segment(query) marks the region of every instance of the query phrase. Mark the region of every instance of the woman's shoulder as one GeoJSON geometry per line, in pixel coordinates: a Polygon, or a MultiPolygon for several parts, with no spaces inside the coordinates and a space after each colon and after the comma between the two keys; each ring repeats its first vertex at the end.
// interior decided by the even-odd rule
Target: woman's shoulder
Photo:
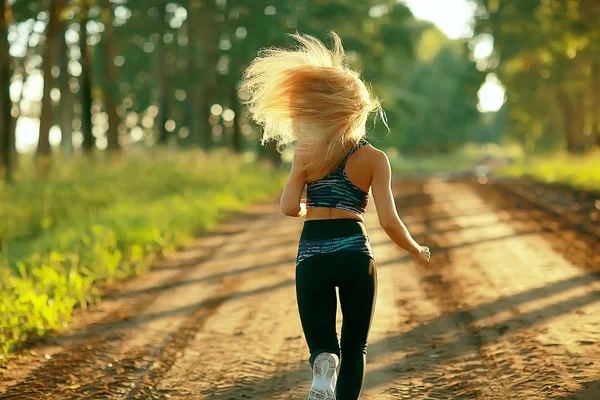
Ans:
{"type": "Polygon", "coordinates": [[[373,145],[372,143],[368,141],[362,145],[359,157],[361,161],[359,161],[363,167],[369,170],[373,173],[378,171],[385,170],[389,169],[389,160],[387,154],[382,150],[373,145]]]}
{"type": "Polygon", "coordinates": [[[378,148],[370,142],[368,141],[363,139],[364,143],[362,147],[364,150],[365,155],[368,155],[370,159],[383,159],[387,160],[388,157],[384,151],[378,148]]]}

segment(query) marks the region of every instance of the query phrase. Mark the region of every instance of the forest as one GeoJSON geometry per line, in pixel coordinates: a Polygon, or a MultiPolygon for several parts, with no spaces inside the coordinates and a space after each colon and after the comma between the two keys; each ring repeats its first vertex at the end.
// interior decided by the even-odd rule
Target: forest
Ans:
{"type": "Polygon", "coordinates": [[[404,4],[393,1],[366,1],[357,6],[344,1],[254,1],[189,1],[185,2],[79,1],[58,0],[38,1],[16,0],[4,2],[2,27],[3,91],[1,153],[3,176],[10,181],[17,163],[18,126],[28,138],[27,151],[35,145],[38,162],[46,163],[54,149],[67,159],[73,152],[118,151],[123,147],[172,145],[182,148],[228,148],[235,152],[262,151],[257,143],[260,132],[246,119],[236,91],[241,72],[260,48],[292,44],[285,33],[307,32],[322,38],[331,30],[341,34],[353,64],[383,100],[392,135],[375,122],[370,134],[384,146],[395,148],[404,153],[431,154],[452,152],[466,143],[497,142],[511,138],[529,150],[563,148],[572,153],[588,152],[600,139],[597,110],[600,96],[600,66],[597,57],[598,29],[593,25],[599,6],[592,0],[503,2],[491,0],[472,4],[476,12],[475,36],[462,40],[449,40],[432,23],[416,20],[404,4]],[[479,113],[477,93],[489,73],[495,73],[508,92],[506,104],[498,113],[479,113]],[[494,51],[478,60],[474,50],[481,41],[493,41],[494,51]],[[21,119],[40,120],[37,135],[32,131],[37,125],[17,122],[21,119]]]}

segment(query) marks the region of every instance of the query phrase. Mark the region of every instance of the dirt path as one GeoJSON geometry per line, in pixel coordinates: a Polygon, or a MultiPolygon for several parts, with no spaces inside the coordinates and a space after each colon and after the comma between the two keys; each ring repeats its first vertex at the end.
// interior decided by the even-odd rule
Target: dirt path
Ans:
{"type": "MultiPolygon", "coordinates": [[[[430,181],[422,183],[404,183],[397,187],[399,212],[418,239],[433,248],[432,264],[421,268],[392,244],[378,226],[373,208],[368,213],[367,226],[378,262],[379,294],[371,337],[363,399],[600,399],[600,238],[578,230],[576,225],[535,207],[527,200],[496,186],[430,181]]],[[[219,233],[199,239],[194,246],[169,258],[148,275],[128,282],[122,291],[106,299],[100,306],[77,315],[68,333],[27,350],[1,372],[0,399],[303,399],[310,383],[307,352],[297,316],[294,287],[294,259],[301,222],[280,216],[275,205],[252,208],[250,218],[223,225],[219,233]]]]}

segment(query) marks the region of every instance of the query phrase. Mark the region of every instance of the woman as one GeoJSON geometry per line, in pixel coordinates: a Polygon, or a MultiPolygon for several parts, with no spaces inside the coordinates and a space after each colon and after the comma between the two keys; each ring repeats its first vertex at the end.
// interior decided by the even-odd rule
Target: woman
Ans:
{"type": "Polygon", "coordinates": [[[377,289],[377,277],[374,257],[363,222],[364,213],[369,199],[369,190],[373,194],[379,221],[383,229],[396,244],[409,252],[423,265],[430,260],[430,250],[416,242],[398,216],[391,189],[391,171],[387,156],[364,140],[366,119],[371,112],[383,112],[378,101],[372,97],[359,75],[348,67],[340,38],[332,32],[333,46],[331,50],[311,36],[292,35],[300,44],[293,50],[273,48],[262,51],[246,70],[241,86],[241,93],[254,120],[264,127],[263,142],[273,140],[280,146],[295,143],[295,152],[290,173],[281,198],[281,208],[284,214],[295,217],[307,216],[300,239],[296,268],[297,301],[302,325],[310,352],[310,363],[313,370],[313,382],[308,397],[312,400],[352,400],[358,398],[363,384],[368,333],[371,324],[377,289]],[[336,330],[337,286],[343,315],[340,350],[336,330]],[[306,204],[300,198],[306,186],[306,204]]]}

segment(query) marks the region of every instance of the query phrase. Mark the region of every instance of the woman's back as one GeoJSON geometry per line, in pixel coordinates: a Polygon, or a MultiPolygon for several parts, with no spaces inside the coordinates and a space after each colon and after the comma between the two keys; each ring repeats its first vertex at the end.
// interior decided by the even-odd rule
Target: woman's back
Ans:
{"type": "Polygon", "coordinates": [[[319,170],[313,172],[307,171],[307,193],[306,197],[307,213],[307,219],[326,219],[349,218],[361,220],[369,200],[369,194],[373,173],[369,159],[370,150],[375,150],[363,139],[348,151],[340,161],[326,165],[319,170]]]}

